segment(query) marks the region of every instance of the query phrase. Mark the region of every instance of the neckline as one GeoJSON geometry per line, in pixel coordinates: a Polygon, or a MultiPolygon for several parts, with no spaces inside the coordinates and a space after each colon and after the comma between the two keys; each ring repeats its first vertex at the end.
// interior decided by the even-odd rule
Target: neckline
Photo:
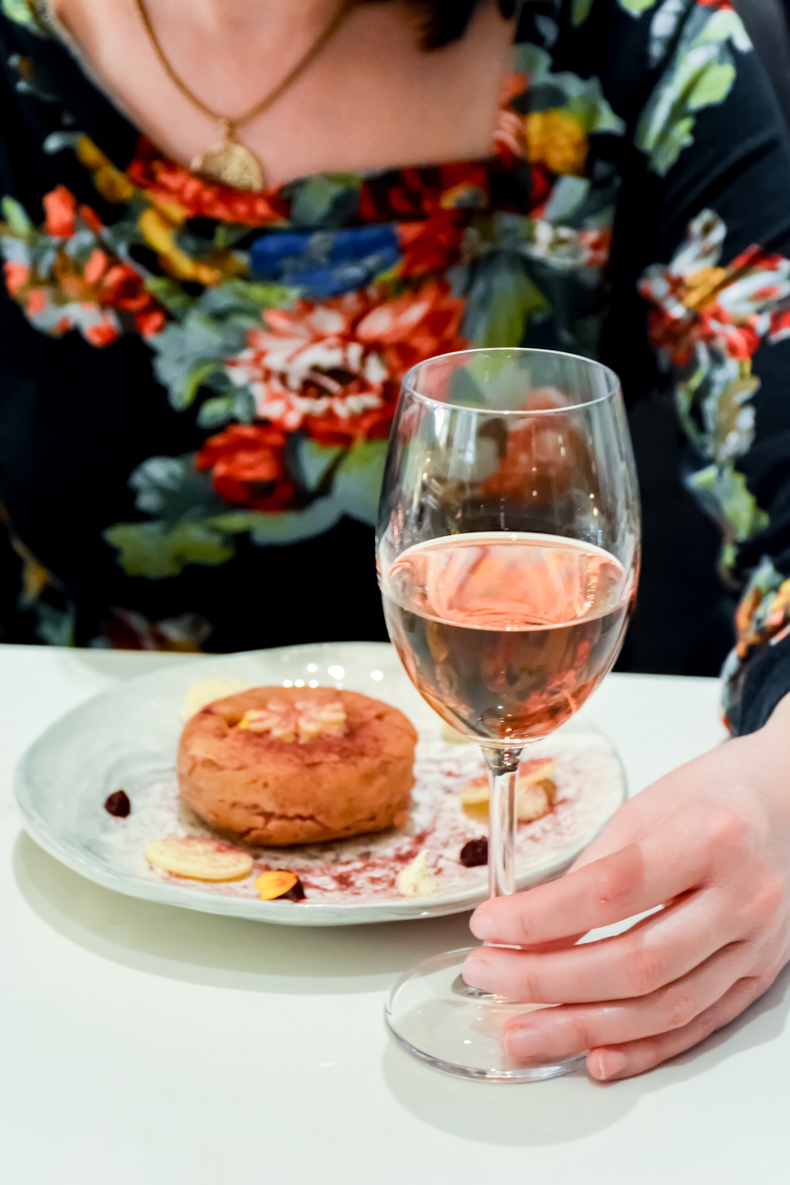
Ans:
{"type": "MultiPolygon", "coordinates": [[[[490,167],[499,159],[496,144],[499,115],[506,106],[501,100],[497,110],[497,119],[491,135],[490,150],[484,155],[465,159],[451,158],[421,162],[410,162],[362,170],[327,170],[299,175],[275,186],[256,191],[239,190],[218,181],[213,184],[253,198],[279,199],[285,191],[297,190],[312,182],[340,177],[351,178],[361,183],[392,173],[397,175],[434,168],[461,167],[490,167]]],[[[71,56],[88,81],[136,134],[138,140],[143,139],[152,146],[161,159],[183,170],[203,184],[208,184],[184,162],[168,154],[138,126],[115,89],[95,69],[84,53],[79,42],[65,23],[54,13],[54,0],[26,0],[32,10],[40,9],[46,25],[71,56]]],[[[500,80],[500,94],[504,94],[506,81],[516,70],[517,36],[520,22],[516,19],[513,23],[512,37],[504,68],[500,80]]],[[[112,146],[97,145],[112,160],[112,146]]],[[[125,170],[129,162],[125,165],[116,163],[125,170]]]]}

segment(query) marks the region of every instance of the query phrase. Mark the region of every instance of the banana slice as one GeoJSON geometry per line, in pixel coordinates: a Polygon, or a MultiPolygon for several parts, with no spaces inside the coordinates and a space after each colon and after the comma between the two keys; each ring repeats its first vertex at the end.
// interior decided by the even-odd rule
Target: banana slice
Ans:
{"type": "MultiPolygon", "coordinates": [[[[556,768],[556,761],[552,759],[528,763],[519,775],[517,786],[517,817],[520,822],[534,822],[548,813],[552,806],[556,792],[556,784],[551,780],[556,768]]],[[[488,815],[489,795],[489,779],[482,775],[471,780],[461,792],[461,803],[466,813],[475,818],[484,818],[488,815]]]]}
{"type": "Polygon", "coordinates": [[[209,704],[217,700],[250,689],[250,684],[231,678],[218,677],[200,681],[191,687],[187,693],[179,714],[181,720],[185,723],[193,716],[209,704]]]}
{"type": "Polygon", "coordinates": [[[252,856],[219,841],[194,837],[160,839],[149,842],[145,849],[145,857],[151,865],[173,875],[202,881],[217,882],[237,880],[249,875],[253,865],[252,856]]]}

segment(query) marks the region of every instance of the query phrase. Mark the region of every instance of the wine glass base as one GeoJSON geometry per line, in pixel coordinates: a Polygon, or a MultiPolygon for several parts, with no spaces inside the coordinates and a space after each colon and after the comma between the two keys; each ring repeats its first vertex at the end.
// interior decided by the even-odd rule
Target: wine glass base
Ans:
{"type": "Polygon", "coordinates": [[[503,1024],[512,1017],[534,1010],[534,1006],[516,1003],[472,989],[466,991],[460,977],[468,948],[443,954],[425,961],[399,979],[390,993],[384,1010],[388,1030],[399,1045],[424,1063],[443,1073],[474,1080],[517,1083],[543,1081],[569,1073],[583,1065],[586,1054],[563,1061],[547,1064],[534,1061],[518,1062],[508,1057],[500,1047],[498,1037],[503,1024]]]}

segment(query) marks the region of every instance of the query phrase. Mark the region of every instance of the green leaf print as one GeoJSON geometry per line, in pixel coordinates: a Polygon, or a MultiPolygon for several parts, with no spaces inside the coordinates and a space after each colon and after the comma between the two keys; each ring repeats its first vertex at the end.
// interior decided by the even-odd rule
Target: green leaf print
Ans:
{"type": "Polygon", "coordinates": [[[685,117],[676,121],[652,142],[641,142],[637,138],[638,146],[650,154],[653,170],[661,176],[665,176],[680,157],[684,149],[692,145],[694,141],[693,131],[695,124],[693,117],[685,117]]]}
{"type": "Polygon", "coordinates": [[[186,521],[171,527],[162,522],[130,523],[117,524],[103,533],[105,541],[118,552],[117,561],[127,575],[157,580],[178,576],[188,564],[216,566],[227,562],[234,555],[234,547],[224,534],[213,528],[208,522],[186,521]]]}
{"type": "Polygon", "coordinates": [[[5,16],[12,21],[27,28],[32,31],[44,36],[46,35],[46,28],[42,20],[36,18],[30,4],[23,0],[2,0],[0,8],[5,16]]]}
{"type": "Polygon", "coordinates": [[[200,427],[208,429],[215,429],[234,417],[238,400],[235,395],[229,394],[207,399],[201,406],[198,413],[198,423],[200,427]]]}
{"type": "Polygon", "coordinates": [[[298,181],[287,187],[287,192],[292,195],[291,222],[296,226],[304,225],[312,227],[338,224],[357,213],[362,178],[353,174],[321,174],[302,181],[298,181]]]}
{"type": "Polygon", "coordinates": [[[573,0],[572,15],[572,22],[575,27],[579,27],[586,22],[592,10],[594,0],[573,0]]]}
{"type": "Polygon", "coordinates": [[[734,65],[730,64],[717,65],[711,64],[689,90],[687,98],[689,108],[694,111],[723,102],[729,94],[735,81],[737,73],[734,65]]]}
{"type": "Polygon", "coordinates": [[[332,500],[342,513],[375,527],[388,444],[386,440],[362,442],[351,449],[338,468],[332,488],[332,500]]]}
{"type": "Polygon", "coordinates": [[[295,455],[291,467],[295,480],[310,492],[315,492],[321,485],[333,466],[343,454],[345,450],[340,446],[324,446],[306,436],[295,441],[295,455]]]}
{"type": "Polygon", "coordinates": [[[230,512],[208,520],[206,526],[234,535],[250,533],[251,541],[259,546],[284,545],[308,539],[326,532],[341,518],[343,511],[339,504],[331,498],[320,498],[303,510],[268,513],[251,511],[230,512]]]}
{"type": "Polygon", "coordinates": [[[33,233],[35,229],[24,208],[19,202],[9,196],[5,196],[0,203],[0,208],[5,222],[12,233],[23,238],[33,233]]]}
{"type": "Polygon", "coordinates": [[[196,472],[193,455],[177,456],[156,456],[149,458],[135,469],[129,480],[129,487],[135,491],[135,507],[152,517],[171,525],[190,520],[201,520],[223,509],[224,501],[214,492],[210,475],[205,472],[196,472]]]}
{"type": "Polygon", "coordinates": [[[36,618],[35,634],[47,645],[66,647],[71,647],[75,645],[75,630],[77,619],[77,611],[74,605],[70,604],[63,608],[57,608],[39,599],[33,607],[36,618]]]}
{"type": "Polygon", "coordinates": [[[526,263],[521,256],[514,252],[496,251],[483,258],[476,267],[468,298],[463,332],[478,348],[516,347],[522,343],[529,323],[537,315],[550,312],[549,303],[529,275],[526,263]]]}
{"type": "Polygon", "coordinates": [[[693,10],[687,22],[677,50],[643,112],[636,131],[636,145],[649,156],[653,171],[663,176],[669,172],[686,148],[693,144],[696,112],[722,103],[730,96],[737,74],[734,51],[748,49],[750,44],[737,15],[729,12],[727,21],[719,20],[722,14],[700,5],[693,10]]]}
{"type": "Polygon", "coordinates": [[[175,281],[167,277],[150,276],[145,279],[145,287],[167,310],[177,317],[184,317],[195,303],[194,299],[184,292],[183,287],[175,281]]]}
{"type": "Polygon", "coordinates": [[[708,506],[709,512],[721,523],[727,541],[742,541],[750,538],[769,524],[769,516],[758,505],[754,497],[747,487],[745,476],[731,465],[725,466],[711,465],[693,474],[688,481],[692,489],[701,496],[701,501],[708,506]]]}
{"type": "Polygon", "coordinates": [[[151,344],[156,353],[154,368],[157,378],[167,388],[171,404],[178,410],[183,410],[191,405],[201,385],[214,373],[223,370],[225,359],[239,352],[246,343],[246,325],[213,319],[208,314],[195,310],[188,315],[182,325],[171,325],[151,339],[151,344]]]}
{"type": "Polygon", "coordinates": [[[734,46],[742,52],[748,52],[753,49],[753,45],[738,13],[732,9],[721,9],[713,12],[707,21],[704,27],[697,35],[691,47],[711,44],[731,40],[734,46]]]}
{"type": "Polygon", "coordinates": [[[633,16],[637,18],[653,8],[659,0],[619,0],[621,7],[633,16]]]}

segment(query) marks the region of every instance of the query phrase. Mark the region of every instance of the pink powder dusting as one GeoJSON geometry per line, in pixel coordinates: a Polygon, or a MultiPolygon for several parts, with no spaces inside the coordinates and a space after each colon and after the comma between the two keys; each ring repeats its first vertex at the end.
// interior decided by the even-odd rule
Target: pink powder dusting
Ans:
{"type": "MultiPolygon", "coordinates": [[[[463,844],[486,833],[487,823],[467,817],[460,804],[460,792],[470,779],[486,771],[481,755],[473,746],[456,746],[440,741],[422,741],[418,747],[412,812],[407,828],[325,844],[280,849],[266,848],[251,849],[256,863],[248,879],[227,884],[208,884],[169,877],[150,868],[144,858],[144,846],[150,840],[173,836],[214,834],[180,800],[174,771],[127,780],[125,787],[133,806],[128,820],[108,820],[100,841],[111,848],[115,861],[149,879],[157,878],[225,896],[258,899],[253,880],[269,869],[287,869],[300,877],[309,901],[337,904],[402,900],[395,885],[399,872],[423,850],[441,895],[478,888],[487,882],[486,867],[466,868],[459,862],[463,844]]],[[[623,798],[622,771],[607,742],[594,733],[540,744],[540,757],[556,756],[557,799],[550,814],[534,823],[518,826],[517,849],[519,876],[526,876],[554,857],[569,856],[590,840],[623,798]]]]}

